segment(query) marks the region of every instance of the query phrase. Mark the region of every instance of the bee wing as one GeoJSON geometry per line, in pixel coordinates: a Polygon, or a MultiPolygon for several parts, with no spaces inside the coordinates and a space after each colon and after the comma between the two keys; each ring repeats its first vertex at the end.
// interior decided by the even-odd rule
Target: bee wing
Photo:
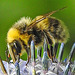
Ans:
{"type": "Polygon", "coordinates": [[[43,20],[50,16],[56,12],[65,8],[67,7],[63,7],[63,8],[53,11],[44,15],[41,16],[43,17],[36,19],[38,20],[36,20],[32,22],[31,23],[26,29],[26,31],[27,31],[32,28],[38,23],[43,20]]]}

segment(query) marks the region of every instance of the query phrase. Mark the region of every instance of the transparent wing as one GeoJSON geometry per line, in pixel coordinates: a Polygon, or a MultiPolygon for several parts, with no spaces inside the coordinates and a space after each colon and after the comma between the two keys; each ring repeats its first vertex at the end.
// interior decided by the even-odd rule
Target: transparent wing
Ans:
{"type": "Polygon", "coordinates": [[[37,19],[37,20],[32,21],[30,25],[27,27],[25,32],[26,32],[30,29],[34,27],[36,24],[50,16],[56,12],[61,10],[67,7],[63,7],[63,8],[53,11],[44,15],[42,15],[42,17],[37,19]]]}

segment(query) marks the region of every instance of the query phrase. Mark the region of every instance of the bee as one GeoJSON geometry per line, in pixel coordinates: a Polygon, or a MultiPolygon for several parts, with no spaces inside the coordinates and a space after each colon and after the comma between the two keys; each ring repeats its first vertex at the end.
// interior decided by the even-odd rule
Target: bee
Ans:
{"type": "MultiPolygon", "coordinates": [[[[53,11],[47,14],[38,16],[32,20],[32,19],[27,17],[27,18],[24,17],[22,18],[12,26],[9,30],[7,34],[7,42],[11,47],[15,55],[16,55],[20,54],[18,55],[22,56],[24,52],[27,52],[28,58],[28,62],[30,58],[31,57],[30,46],[31,41],[34,40],[35,48],[38,48],[43,46],[44,38],[45,37],[47,38],[48,42],[51,46],[57,42],[61,43],[62,42],[66,43],[69,36],[69,35],[68,31],[66,27],[62,21],[54,17],[51,17],[51,15],[60,10],[65,9],[63,8],[61,9],[59,9],[55,11],[53,11]]],[[[50,54],[49,52],[48,50],[48,54],[50,54]]]]}

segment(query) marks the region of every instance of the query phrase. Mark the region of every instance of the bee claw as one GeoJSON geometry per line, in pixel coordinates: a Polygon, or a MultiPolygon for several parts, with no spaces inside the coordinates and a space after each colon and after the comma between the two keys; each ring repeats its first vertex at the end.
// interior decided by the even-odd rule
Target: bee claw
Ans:
{"type": "Polygon", "coordinates": [[[28,56],[28,59],[26,65],[26,67],[29,62],[31,57],[31,56],[32,55],[28,56]]]}

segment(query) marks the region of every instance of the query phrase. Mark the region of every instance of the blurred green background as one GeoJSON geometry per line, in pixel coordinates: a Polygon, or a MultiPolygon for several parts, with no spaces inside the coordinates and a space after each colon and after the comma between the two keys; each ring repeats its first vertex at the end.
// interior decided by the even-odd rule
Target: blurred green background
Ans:
{"type": "MultiPolygon", "coordinates": [[[[6,45],[7,47],[6,42],[6,36],[9,29],[14,23],[22,17],[24,16],[27,17],[25,16],[30,16],[32,19],[39,15],[41,15],[52,11],[63,7],[66,6],[67,6],[67,8],[54,14],[53,15],[53,16],[58,18],[65,22],[65,26],[66,25],[68,29],[70,34],[70,38],[69,40],[65,45],[65,47],[63,59],[67,57],[70,51],[72,46],[75,41],[75,0],[0,0],[0,55],[4,61],[5,59],[5,55],[6,45]]],[[[26,59],[25,55],[21,58],[26,59]]]]}

